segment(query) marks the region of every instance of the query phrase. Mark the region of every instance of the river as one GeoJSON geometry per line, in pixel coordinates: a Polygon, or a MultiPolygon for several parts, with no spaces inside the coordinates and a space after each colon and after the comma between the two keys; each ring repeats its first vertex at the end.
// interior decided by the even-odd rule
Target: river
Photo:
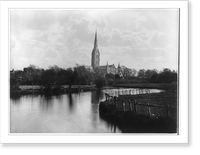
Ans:
{"type": "MultiPolygon", "coordinates": [[[[123,90],[121,89],[104,89],[106,90],[99,91],[85,92],[69,94],[55,95],[24,95],[19,97],[11,98],[10,107],[10,132],[13,133],[111,133],[115,132],[118,133],[122,132],[118,127],[114,125],[107,122],[100,118],[98,109],[100,101],[105,100],[105,93],[113,92],[117,90],[123,90]]],[[[158,93],[162,90],[152,89],[151,88],[150,93],[158,93]]],[[[125,90],[130,91],[130,88],[125,90]]]]}

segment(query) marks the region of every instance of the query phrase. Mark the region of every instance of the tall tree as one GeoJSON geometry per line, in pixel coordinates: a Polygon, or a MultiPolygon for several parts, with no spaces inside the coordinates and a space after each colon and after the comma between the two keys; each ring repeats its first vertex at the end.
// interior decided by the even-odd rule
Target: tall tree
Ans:
{"type": "Polygon", "coordinates": [[[146,71],[145,69],[140,69],[138,72],[138,77],[141,78],[145,78],[146,74],[145,75],[146,71]]]}

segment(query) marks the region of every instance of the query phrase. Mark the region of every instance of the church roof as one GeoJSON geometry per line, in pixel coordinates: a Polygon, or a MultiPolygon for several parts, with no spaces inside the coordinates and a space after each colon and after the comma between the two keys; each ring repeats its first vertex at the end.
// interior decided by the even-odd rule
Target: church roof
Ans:
{"type": "Polygon", "coordinates": [[[106,69],[107,68],[106,64],[105,66],[98,66],[99,69],[106,69]]]}
{"type": "Polygon", "coordinates": [[[108,67],[114,67],[112,66],[116,67],[115,66],[113,63],[112,65],[108,65],[108,67]]]}
{"type": "Polygon", "coordinates": [[[98,66],[98,68],[97,68],[100,73],[106,74],[107,72],[107,66],[98,66]]]}

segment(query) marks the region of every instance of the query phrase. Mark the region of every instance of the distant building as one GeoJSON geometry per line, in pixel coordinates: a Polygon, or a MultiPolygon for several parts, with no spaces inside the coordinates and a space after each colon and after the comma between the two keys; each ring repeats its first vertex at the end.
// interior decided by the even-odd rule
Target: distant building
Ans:
{"type": "Polygon", "coordinates": [[[94,69],[100,65],[100,53],[98,48],[97,35],[97,30],[95,33],[94,47],[92,51],[91,65],[93,69],[94,70],[96,70],[94,69]]]}
{"type": "Polygon", "coordinates": [[[93,70],[92,66],[86,65],[84,65],[87,71],[88,69],[89,72],[93,72],[93,70]]]}
{"type": "Polygon", "coordinates": [[[118,68],[117,66],[116,68],[114,64],[110,65],[109,66],[107,62],[107,65],[101,66],[100,65],[100,52],[98,48],[97,33],[97,31],[95,32],[94,47],[92,51],[91,60],[91,65],[94,71],[100,72],[99,73],[104,75],[107,74],[111,74],[115,75],[116,74],[120,74],[121,68],[120,69],[120,64],[118,64],[118,68]]]}

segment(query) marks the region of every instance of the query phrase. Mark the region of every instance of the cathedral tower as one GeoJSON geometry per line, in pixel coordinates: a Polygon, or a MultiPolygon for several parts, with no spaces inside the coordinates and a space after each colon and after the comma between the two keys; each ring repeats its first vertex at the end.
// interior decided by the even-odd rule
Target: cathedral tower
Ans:
{"type": "Polygon", "coordinates": [[[97,34],[97,30],[95,33],[94,47],[92,51],[92,55],[91,64],[92,68],[94,69],[100,65],[100,53],[98,47],[97,34]]]}

